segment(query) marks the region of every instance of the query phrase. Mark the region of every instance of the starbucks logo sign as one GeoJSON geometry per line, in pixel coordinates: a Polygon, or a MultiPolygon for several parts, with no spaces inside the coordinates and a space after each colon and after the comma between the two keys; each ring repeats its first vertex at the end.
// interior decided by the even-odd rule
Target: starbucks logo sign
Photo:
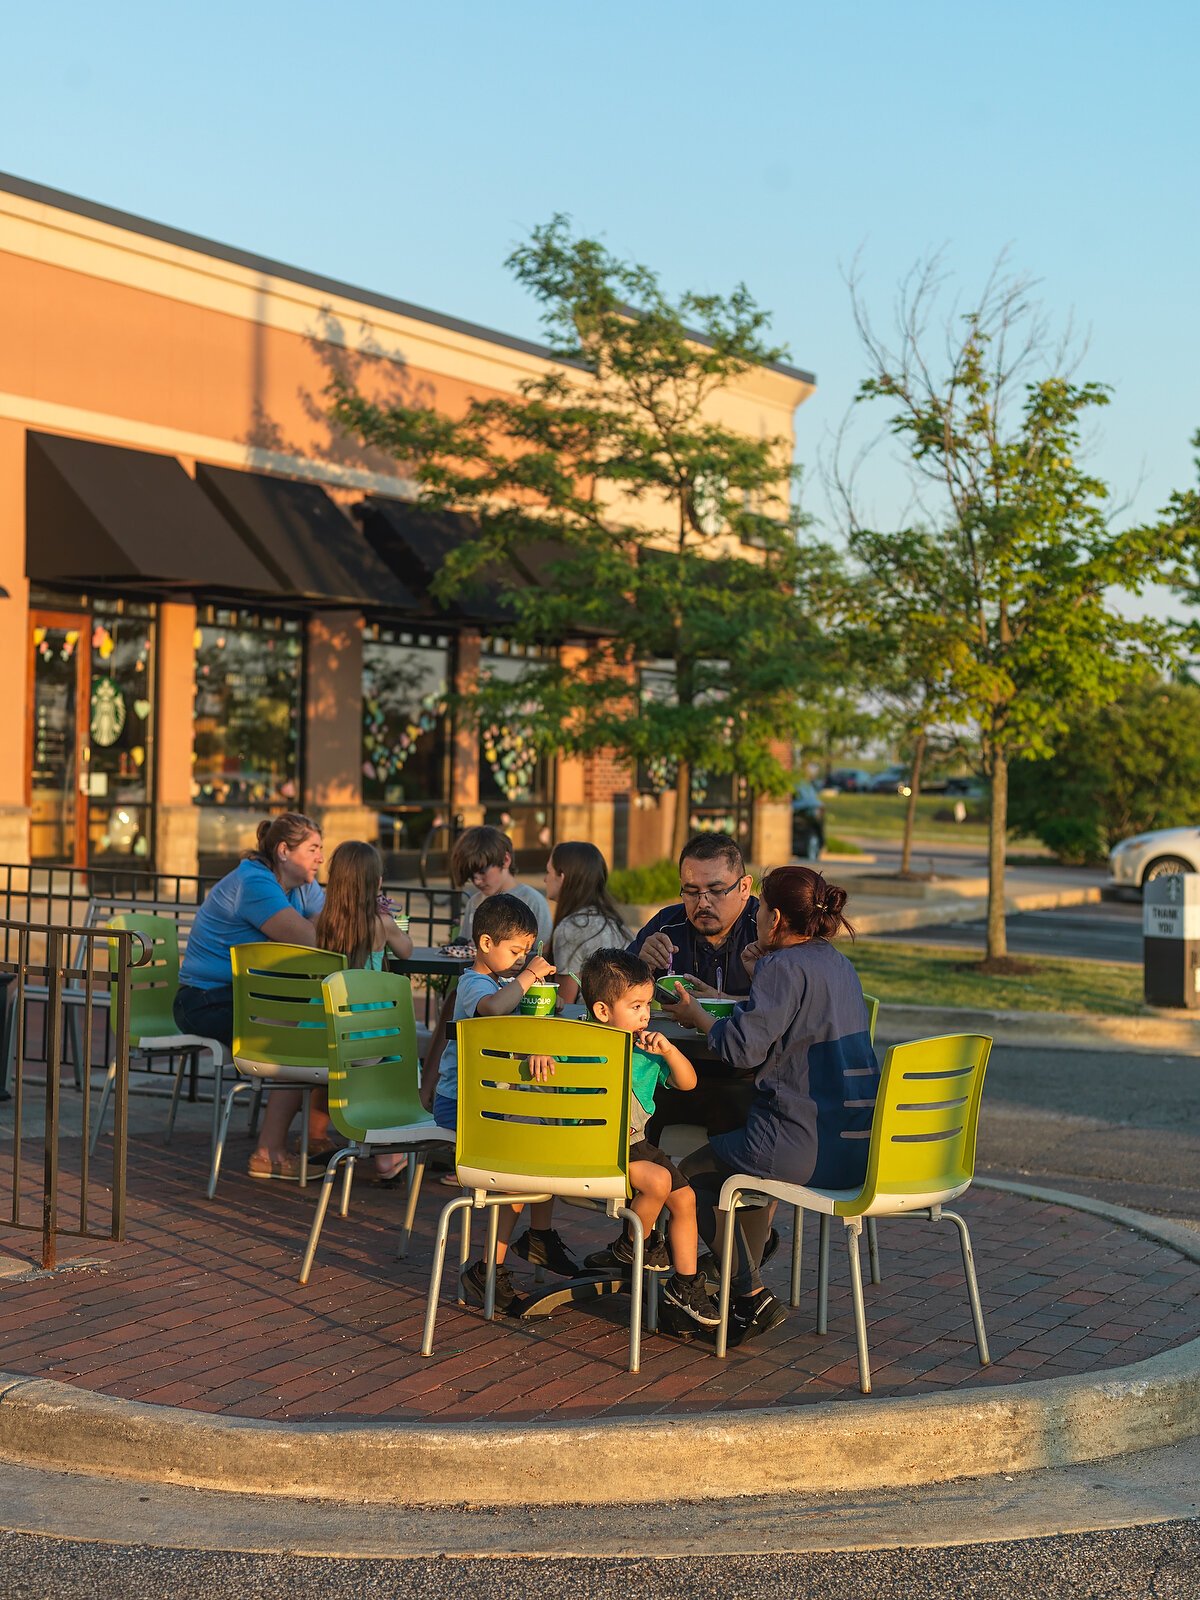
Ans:
{"type": "Polygon", "coordinates": [[[97,678],[93,683],[91,697],[90,733],[93,743],[101,747],[109,747],[116,743],[124,729],[127,713],[125,698],[118,684],[109,676],[97,678]]]}

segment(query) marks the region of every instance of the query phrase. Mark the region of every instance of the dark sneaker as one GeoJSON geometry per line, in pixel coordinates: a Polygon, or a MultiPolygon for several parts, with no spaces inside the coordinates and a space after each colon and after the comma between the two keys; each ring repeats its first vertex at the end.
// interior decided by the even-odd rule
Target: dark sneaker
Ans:
{"type": "MultiPolygon", "coordinates": [[[[720,1277],[720,1263],[711,1252],[703,1251],[698,1258],[697,1267],[714,1293],[719,1291],[720,1277]]],[[[764,1265],[780,1249],[781,1237],[777,1229],[771,1228],[759,1265],[764,1265]]]]}
{"type": "Polygon", "coordinates": [[[736,1344],[755,1338],[781,1324],[787,1317],[787,1310],[765,1287],[756,1294],[737,1298],[731,1307],[730,1320],[730,1342],[736,1344]]]}
{"type": "Polygon", "coordinates": [[[559,1276],[574,1277],[580,1274],[582,1270],[565,1245],[557,1231],[552,1229],[540,1230],[529,1228],[520,1238],[512,1242],[509,1249],[534,1266],[539,1266],[559,1276]]]}
{"type": "MultiPolygon", "coordinates": [[[[630,1270],[633,1264],[634,1254],[633,1244],[628,1235],[622,1232],[612,1243],[601,1250],[590,1254],[585,1259],[585,1266],[592,1271],[630,1270]]],[[[668,1272],[672,1269],[665,1243],[654,1237],[645,1241],[643,1259],[645,1269],[657,1272],[668,1272]]]]}
{"type": "Polygon", "coordinates": [[[720,1320],[718,1306],[708,1293],[703,1276],[697,1273],[693,1278],[685,1278],[678,1274],[671,1275],[663,1287],[664,1300],[702,1326],[715,1328],[720,1320]]]}
{"type": "MultiPolygon", "coordinates": [[[[498,1315],[507,1314],[521,1299],[513,1284],[509,1270],[503,1265],[498,1264],[496,1270],[495,1293],[495,1308],[498,1315]]],[[[483,1305],[486,1287],[486,1263],[481,1259],[464,1270],[460,1277],[460,1284],[467,1299],[483,1305]]]]}

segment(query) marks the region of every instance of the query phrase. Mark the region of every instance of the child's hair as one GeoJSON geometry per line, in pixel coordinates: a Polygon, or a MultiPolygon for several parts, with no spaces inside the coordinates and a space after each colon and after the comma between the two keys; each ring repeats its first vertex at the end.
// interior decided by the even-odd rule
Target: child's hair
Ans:
{"type": "Polygon", "coordinates": [[[731,835],[709,831],[694,836],[687,841],[680,854],[679,865],[681,870],[685,860],[710,861],[724,861],[730,872],[740,879],[745,876],[746,871],[744,859],[740,846],[731,835]]]}
{"type": "Polygon", "coordinates": [[[382,879],[382,861],[374,845],[360,841],[347,841],[336,847],[329,865],[325,903],[316,921],[317,942],[321,948],[343,953],[351,967],[365,966],[374,949],[379,913],[378,900],[382,879]]]}
{"type": "Polygon", "coordinates": [[[620,949],[600,949],[587,958],[579,975],[580,988],[586,1006],[590,1012],[598,1001],[610,1007],[632,988],[654,984],[654,974],[650,966],[639,957],[620,949]]]}
{"type": "Polygon", "coordinates": [[[550,866],[563,876],[564,880],[555,903],[554,926],[580,910],[595,910],[620,933],[625,931],[619,909],[607,887],[608,869],[603,853],[591,842],[567,841],[555,845],[550,856],[550,866]]]}
{"type": "Polygon", "coordinates": [[[472,936],[477,944],[480,936],[487,935],[495,942],[516,935],[538,936],[538,925],[536,916],[526,903],[512,894],[502,892],[486,898],[479,904],[472,920],[472,936]]]}
{"type": "Polygon", "coordinates": [[[507,856],[510,862],[516,862],[512,841],[504,832],[492,826],[479,825],[466,828],[455,840],[450,855],[450,870],[453,883],[460,887],[470,882],[473,876],[493,866],[503,867],[507,856]]]}
{"type": "Polygon", "coordinates": [[[761,899],[771,910],[779,911],[784,929],[805,937],[829,940],[843,933],[854,939],[856,931],[842,913],[848,897],[845,889],[827,882],[821,872],[806,866],[791,865],[774,868],[763,877],[760,893],[761,899]]]}
{"type": "Polygon", "coordinates": [[[242,859],[259,861],[273,870],[277,869],[279,847],[284,844],[295,849],[311,835],[321,836],[321,829],[317,823],[303,814],[286,812],[271,818],[263,819],[257,826],[255,847],[243,853],[242,859]]]}

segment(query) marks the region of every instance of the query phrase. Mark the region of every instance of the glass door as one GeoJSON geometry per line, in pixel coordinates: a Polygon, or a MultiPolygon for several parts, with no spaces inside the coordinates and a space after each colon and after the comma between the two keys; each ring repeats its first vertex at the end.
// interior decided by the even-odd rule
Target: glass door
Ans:
{"type": "Polygon", "coordinates": [[[88,725],[86,710],[90,703],[90,651],[81,645],[89,619],[68,613],[36,611],[31,614],[30,659],[31,746],[29,754],[31,821],[31,857],[35,861],[85,865],[87,860],[88,725]]]}

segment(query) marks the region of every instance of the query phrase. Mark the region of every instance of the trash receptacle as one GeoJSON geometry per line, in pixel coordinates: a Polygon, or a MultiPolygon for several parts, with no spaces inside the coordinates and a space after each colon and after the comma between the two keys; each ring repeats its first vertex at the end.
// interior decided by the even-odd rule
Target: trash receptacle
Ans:
{"type": "Polygon", "coordinates": [[[1162,876],[1147,883],[1144,889],[1144,994],[1146,1003],[1154,1006],[1197,1009],[1200,1003],[1200,875],[1179,873],[1162,876]]]}

